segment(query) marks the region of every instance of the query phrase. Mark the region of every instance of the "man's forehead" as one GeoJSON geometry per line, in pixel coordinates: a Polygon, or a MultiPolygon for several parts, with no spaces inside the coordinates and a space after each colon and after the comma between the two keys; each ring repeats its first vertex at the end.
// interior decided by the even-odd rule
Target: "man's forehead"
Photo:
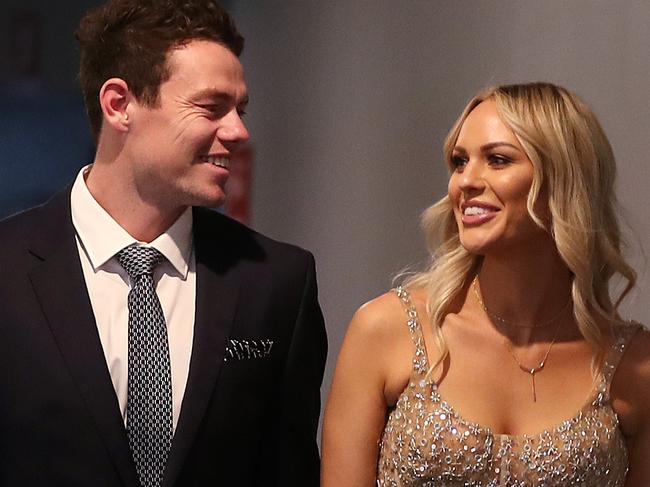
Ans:
{"type": "Polygon", "coordinates": [[[184,68],[194,66],[198,67],[208,64],[218,64],[224,69],[229,69],[237,71],[243,70],[242,66],[238,57],[225,45],[213,40],[198,39],[194,39],[172,47],[168,51],[166,57],[167,64],[170,69],[179,68],[184,68]]]}
{"type": "MultiPolygon", "coordinates": [[[[197,99],[228,99],[239,104],[242,99],[246,98],[246,86],[243,73],[243,69],[237,57],[225,47],[215,41],[193,41],[170,52],[168,56],[168,79],[162,84],[186,98],[197,99]]],[[[164,92],[165,87],[161,86],[164,92]]]]}

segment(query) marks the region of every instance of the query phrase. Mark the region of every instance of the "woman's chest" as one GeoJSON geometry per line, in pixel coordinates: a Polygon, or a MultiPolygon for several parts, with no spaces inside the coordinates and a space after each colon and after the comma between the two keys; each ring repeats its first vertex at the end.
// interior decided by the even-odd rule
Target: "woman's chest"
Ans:
{"type": "Polygon", "coordinates": [[[617,486],[623,484],[627,467],[627,453],[616,417],[608,404],[600,402],[603,396],[596,395],[593,402],[574,415],[554,427],[534,435],[511,436],[495,434],[489,429],[467,420],[439,395],[434,384],[423,380],[410,382],[389,417],[382,439],[378,474],[379,486],[401,485],[546,486],[588,485],[617,486]]]}

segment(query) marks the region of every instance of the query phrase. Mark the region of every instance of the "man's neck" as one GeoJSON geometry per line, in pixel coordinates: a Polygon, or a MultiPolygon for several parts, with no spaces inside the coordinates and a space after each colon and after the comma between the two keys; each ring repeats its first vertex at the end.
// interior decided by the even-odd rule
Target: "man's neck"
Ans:
{"type": "Polygon", "coordinates": [[[163,208],[150,203],[138,197],[137,192],[124,178],[119,176],[120,172],[103,164],[94,164],[85,179],[88,190],[100,206],[123,228],[134,238],[143,242],[151,242],[171,227],[187,207],[183,206],[171,206],[163,208]]]}

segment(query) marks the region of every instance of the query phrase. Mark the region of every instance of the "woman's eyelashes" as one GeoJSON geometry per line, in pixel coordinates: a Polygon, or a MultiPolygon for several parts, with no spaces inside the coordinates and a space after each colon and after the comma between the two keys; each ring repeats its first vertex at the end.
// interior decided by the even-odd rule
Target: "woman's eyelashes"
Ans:
{"type": "MultiPolygon", "coordinates": [[[[506,166],[513,162],[512,158],[503,154],[491,153],[482,157],[482,160],[490,166],[498,168],[506,166]]],[[[460,154],[454,154],[450,160],[450,165],[453,170],[462,170],[467,166],[471,159],[468,156],[460,154]]]]}
{"type": "Polygon", "coordinates": [[[495,153],[487,155],[487,159],[490,165],[495,166],[504,166],[509,164],[513,161],[512,160],[511,158],[501,154],[493,154],[495,153]]]}
{"type": "Polygon", "coordinates": [[[450,162],[452,169],[458,169],[463,167],[467,164],[468,160],[469,159],[465,156],[460,155],[458,154],[454,154],[456,155],[452,155],[450,162]]]}

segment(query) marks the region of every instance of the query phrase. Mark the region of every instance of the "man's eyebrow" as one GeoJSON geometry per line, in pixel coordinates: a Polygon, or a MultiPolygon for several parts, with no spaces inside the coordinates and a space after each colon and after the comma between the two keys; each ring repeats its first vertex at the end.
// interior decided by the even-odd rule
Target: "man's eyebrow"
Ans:
{"type": "MultiPolygon", "coordinates": [[[[232,101],[233,99],[232,95],[219,89],[215,88],[204,88],[192,94],[191,98],[195,100],[206,99],[220,100],[227,101],[232,101]]],[[[248,95],[245,95],[244,102],[248,102],[248,95]]]]}
{"type": "Polygon", "coordinates": [[[196,99],[207,98],[211,98],[226,99],[230,98],[229,95],[222,91],[214,88],[204,88],[192,94],[192,98],[196,99]]]}

